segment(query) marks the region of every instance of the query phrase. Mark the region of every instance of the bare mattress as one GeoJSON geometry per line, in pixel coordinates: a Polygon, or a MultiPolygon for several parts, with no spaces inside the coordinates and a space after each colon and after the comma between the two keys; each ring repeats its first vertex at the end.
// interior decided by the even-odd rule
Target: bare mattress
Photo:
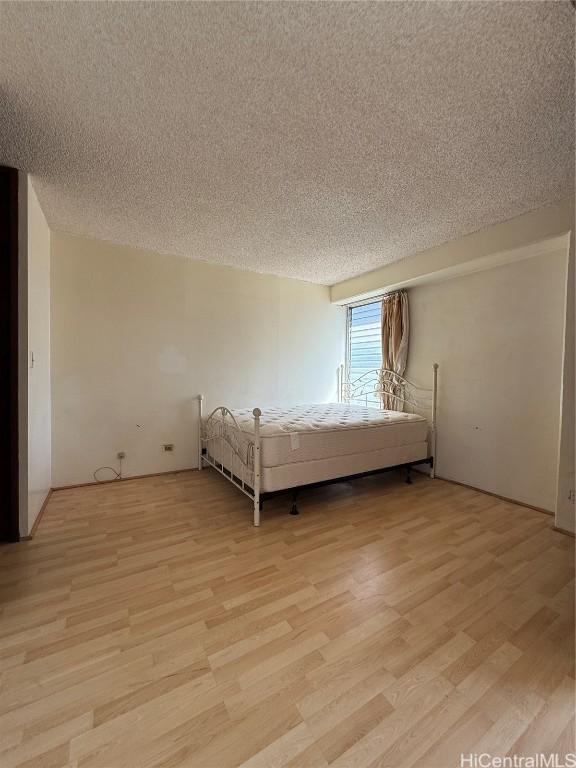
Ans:
{"type": "MultiPolygon", "coordinates": [[[[360,473],[398,464],[425,459],[428,455],[428,422],[420,415],[345,404],[315,404],[280,408],[276,407],[263,408],[260,422],[262,491],[273,491],[360,473]]],[[[254,421],[252,409],[231,409],[246,441],[250,441],[254,433],[254,421]]]]}

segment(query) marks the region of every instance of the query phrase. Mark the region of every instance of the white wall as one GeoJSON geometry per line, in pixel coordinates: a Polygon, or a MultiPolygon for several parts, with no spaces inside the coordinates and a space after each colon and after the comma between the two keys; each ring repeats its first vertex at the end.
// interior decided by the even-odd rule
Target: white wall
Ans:
{"type": "Polygon", "coordinates": [[[408,377],[418,382],[429,382],[432,361],[440,363],[439,377],[438,448],[437,475],[552,511],[555,507],[557,475],[567,254],[564,248],[556,253],[539,256],[469,275],[410,289],[411,332],[408,377]]]}
{"type": "Polygon", "coordinates": [[[52,237],[52,425],[53,487],[92,481],[94,469],[107,464],[117,468],[116,452],[125,450],[124,475],[128,476],[193,467],[197,465],[197,424],[195,395],[204,393],[206,411],[218,405],[264,407],[267,403],[322,402],[336,398],[336,370],[344,355],[344,309],[330,304],[328,287],[232,269],[53,232],[52,237]],[[162,453],[162,443],[175,443],[175,453],[162,453]]]}
{"type": "Polygon", "coordinates": [[[50,232],[31,182],[28,177],[28,346],[28,495],[27,530],[21,530],[21,535],[28,535],[51,487],[51,404],[50,381],[50,232]],[[34,359],[33,368],[31,362],[32,354],[34,359]]]}
{"type": "Polygon", "coordinates": [[[575,267],[575,249],[574,236],[571,236],[568,274],[566,286],[566,316],[564,346],[564,360],[562,394],[560,451],[555,523],[558,528],[574,533],[576,529],[575,501],[574,497],[575,491],[575,394],[576,390],[575,379],[575,267]]]}

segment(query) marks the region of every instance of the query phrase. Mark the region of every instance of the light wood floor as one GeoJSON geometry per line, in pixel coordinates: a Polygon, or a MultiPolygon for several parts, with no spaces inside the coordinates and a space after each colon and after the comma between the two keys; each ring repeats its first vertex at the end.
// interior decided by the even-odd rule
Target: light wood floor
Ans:
{"type": "Polygon", "coordinates": [[[288,500],[278,499],[265,505],[262,528],[252,528],[250,502],[218,475],[206,470],[54,493],[34,541],[0,548],[2,614],[0,622],[0,766],[147,768],[152,766],[362,768],[417,766],[445,768],[459,765],[459,753],[527,754],[574,750],[574,707],[573,540],[551,529],[551,517],[458,486],[422,478],[409,487],[393,474],[303,493],[300,518],[287,516],[288,500]]]}

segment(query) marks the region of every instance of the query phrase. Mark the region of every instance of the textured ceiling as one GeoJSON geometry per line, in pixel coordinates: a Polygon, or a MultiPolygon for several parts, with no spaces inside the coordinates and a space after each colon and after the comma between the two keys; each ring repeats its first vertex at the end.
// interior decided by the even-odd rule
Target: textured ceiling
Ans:
{"type": "Polygon", "coordinates": [[[329,284],[565,197],[573,187],[574,73],[574,13],[568,0],[553,2],[316,2],[0,3],[0,162],[15,165],[35,175],[39,199],[52,228],[200,259],[329,284]]]}

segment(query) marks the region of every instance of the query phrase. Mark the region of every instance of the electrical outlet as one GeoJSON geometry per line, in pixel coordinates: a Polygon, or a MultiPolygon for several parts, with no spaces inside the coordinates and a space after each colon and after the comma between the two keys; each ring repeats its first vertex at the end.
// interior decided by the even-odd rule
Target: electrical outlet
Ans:
{"type": "Polygon", "coordinates": [[[173,452],[174,450],[174,444],[163,444],[163,451],[166,452],[173,452]]]}
{"type": "Polygon", "coordinates": [[[123,451],[119,451],[117,454],[117,458],[118,460],[122,460],[126,458],[126,453],[123,451]]]}

